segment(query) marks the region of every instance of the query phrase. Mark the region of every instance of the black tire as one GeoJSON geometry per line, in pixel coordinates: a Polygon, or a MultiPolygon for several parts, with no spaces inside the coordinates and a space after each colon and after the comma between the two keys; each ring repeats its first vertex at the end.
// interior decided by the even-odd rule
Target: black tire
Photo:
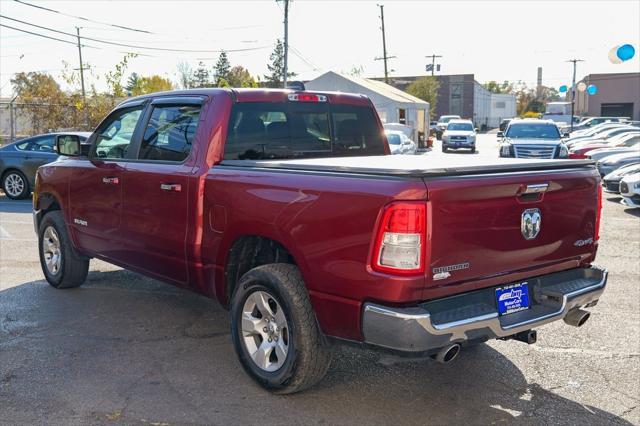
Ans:
{"type": "Polygon", "coordinates": [[[314,385],[324,377],[331,360],[331,351],[320,329],[305,286],[299,271],[295,265],[287,264],[269,264],[254,268],[242,276],[233,295],[231,307],[231,331],[234,347],[244,370],[259,384],[266,389],[278,394],[289,394],[301,391],[314,385]],[[248,297],[259,291],[268,293],[282,309],[287,321],[288,349],[285,360],[277,370],[270,372],[258,366],[252,359],[242,334],[242,321],[243,309],[248,297]]]}
{"type": "MultiPolygon", "coordinates": [[[[41,267],[48,283],[55,288],[60,289],[74,288],[82,285],[86,279],[89,267],[89,259],[78,254],[72,246],[64,219],[61,211],[51,211],[44,216],[39,226],[38,235],[38,244],[41,267]],[[46,259],[50,252],[45,249],[45,234],[51,227],[60,241],[58,242],[59,250],[59,266],[52,271],[47,265],[46,259]]],[[[52,241],[49,237],[46,241],[52,241]]]]}
{"type": "Polygon", "coordinates": [[[476,149],[477,148],[473,147],[470,152],[473,154],[474,153],[476,153],[476,149]]]}
{"type": "Polygon", "coordinates": [[[447,153],[448,152],[448,148],[447,147],[443,145],[442,147],[442,151],[443,153],[447,153]]]}
{"type": "Polygon", "coordinates": [[[15,200],[20,199],[27,198],[30,193],[30,189],[28,180],[22,172],[18,170],[11,170],[6,172],[2,178],[2,188],[8,198],[15,199],[15,200]],[[22,184],[22,190],[17,192],[16,193],[15,184],[16,180],[22,184]],[[13,187],[9,189],[9,185],[12,185],[13,187]]]}

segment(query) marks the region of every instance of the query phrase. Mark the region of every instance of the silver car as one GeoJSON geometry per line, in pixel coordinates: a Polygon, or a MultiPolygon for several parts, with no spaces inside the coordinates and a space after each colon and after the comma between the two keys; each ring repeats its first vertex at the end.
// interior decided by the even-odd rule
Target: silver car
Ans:
{"type": "Polygon", "coordinates": [[[602,177],[607,175],[617,169],[621,167],[629,164],[636,163],[640,162],[640,150],[635,152],[620,154],[609,156],[597,162],[597,167],[598,171],[602,177]]]}
{"type": "Polygon", "coordinates": [[[469,149],[473,154],[476,150],[476,131],[471,120],[461,120],[455,119],[449,121],[446,129],[442,135],[442,152],[446,152],[450,149],[469,149]]]}

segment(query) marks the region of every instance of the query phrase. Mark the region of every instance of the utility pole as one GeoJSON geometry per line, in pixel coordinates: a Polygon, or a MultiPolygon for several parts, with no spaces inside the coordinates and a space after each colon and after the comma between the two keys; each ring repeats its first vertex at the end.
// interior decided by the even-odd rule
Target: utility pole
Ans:
{"type": "Polygon", "coordinates": [[[432,58],[432,62],[431,75],[434,76],[435,68],[435,60],[436,58],[440,58],[444,57],[441,55],[434,54],[426,56],[428,58],[432,58]]]}
{"type": "Polygon", "coordinates": [[[10,120],[10,142],[14,142],[16,138],[16,129],[15,120],[14,103],[17,98],[17,94],[16,96],[12,98],[9,104],[10,120]]]}
{"type": "Polygon", "coordinates": [[[287,87],[288,67],[288,18],[289,0],[284,0],[284,66],[283,87],[285,88],[287,87]]]}
{"type": "Polygon", "coordinates": [[[384,60],[384,80],[387,85],[389,83],[388,76],[388,67],[387,60],[390,59],[395,58],[395,56],[387,56],[386,41],[385,25],[384,18],[384,5],[377,5],[380,9],[381,26],[383,46],[383,56],[379,58],[373,58],[376,60],[384,60]]]}
{"type": "Polygon", "coordinates": [[[571,105],[570,132],[574,131],[573,130],[573,121],[575,105],[575,96],[576,82],[575,84],[576,76],[576,66],[577,62],[584,62],[584,60],[580,59],[573,59],[565,61],[568,62],[572,62],[573,64],[573,73],[572,82],[571,105]]]}
{"type": "Polygon", "coordinates": [[[83,105],[85,120],[85,126],[89,127],[88,126],[88,113],[86,103],[86,97],[84,77],[84,67],[82,57],[80,31],[80,27],[76,27],[77,33],[77,43],[79,55],[80,68],[79,66],[81,84],[81,88],[83,101],[83,105]]]}

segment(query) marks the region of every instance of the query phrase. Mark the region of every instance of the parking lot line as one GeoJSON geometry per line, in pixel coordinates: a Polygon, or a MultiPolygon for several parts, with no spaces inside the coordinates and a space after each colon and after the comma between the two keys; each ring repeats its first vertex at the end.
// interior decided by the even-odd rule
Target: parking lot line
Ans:
{"type": "Polygon", "coordinates": [[[5,239],[9,239],[11,238],[11,234],[7,231],[1,226],[0,227],[0,238],[5,239]]]}

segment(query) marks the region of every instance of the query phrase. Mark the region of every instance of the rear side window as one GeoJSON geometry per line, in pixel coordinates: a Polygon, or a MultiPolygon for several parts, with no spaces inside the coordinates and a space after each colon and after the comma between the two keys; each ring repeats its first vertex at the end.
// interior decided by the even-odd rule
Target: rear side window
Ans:
{"type": "Polygon", "coordinates": [[[189,105],[173,106],[156,106],[153,110],[142,141],[138,157],[139,159],[163,161],[182,162],[189,156],[199,120],[200,110],[200,105],[189,105]]]}
{"type": "Polygon", "coordinates": [[[344,105],[333,105],[326,103],[290,103],[238,103],[234,105],[230,119],[224,157],[229,160],[246,159],[282,159],[324,157],[385,155],[385,142],[371,107],[344,105]]]}
{"type": "Polygon", "coordinates": [[[42,152],[53,153],[54,151],[55,140],[55,136],[51,135],[51,136],[42,137],[35,140],[33,142],[29,148],[30,151],[42,152]]]}

